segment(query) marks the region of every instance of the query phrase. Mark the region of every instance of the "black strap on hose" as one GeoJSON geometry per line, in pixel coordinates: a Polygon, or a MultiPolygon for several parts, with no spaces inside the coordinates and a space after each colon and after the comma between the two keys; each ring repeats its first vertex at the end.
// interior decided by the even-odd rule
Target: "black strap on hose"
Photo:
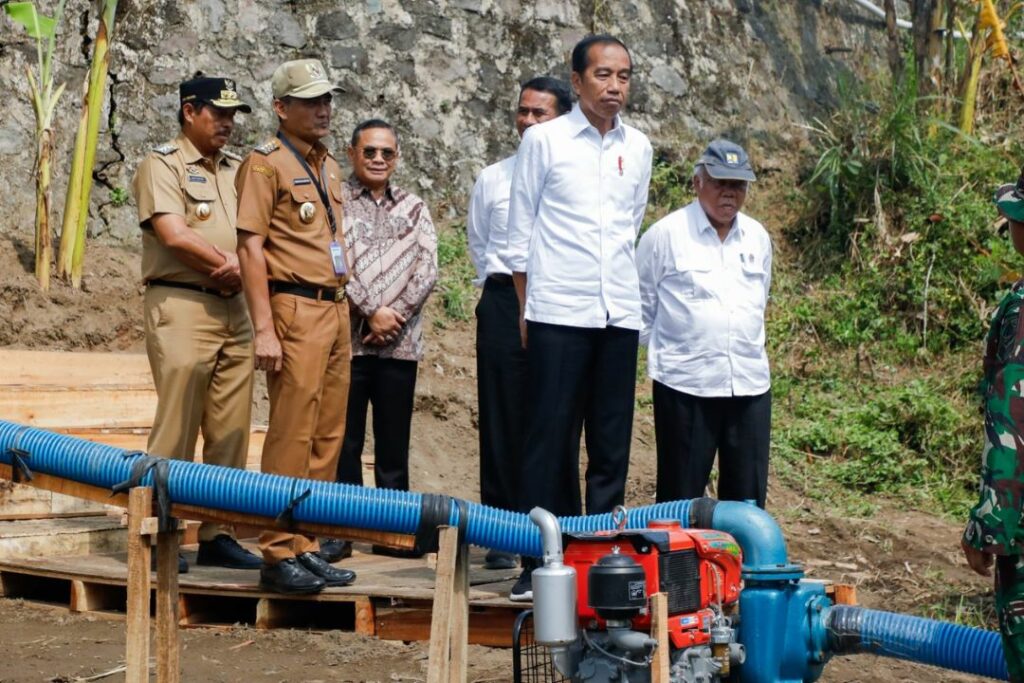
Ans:
{"type": "Polygon", "coordinates": [[[703,497],[695,499],[691,502],[690,511],[690,524],[691,528],[700,529],[708,529],[712,528],[712,520],[715,508],[719,501],[712,498],[703,497]]]}
{"type": "Polygon", "coordinates": [[[160,532],[177,531],[176,521],[171,515],[171,501],[168,487],[169,469],[169,459],[161,457],[148,455],[140,451],[126,451],[123,456],[125,459],[136,458],[132,465],[128,480],[114,485],[112,489],[112,494],[122,493],[142,485],[142,481],[147,474],[152,472],[152,482],[157,510],[158,528],[160,532]]]}
{"type": "MultiPolygon", "coordinates": [[[[424,493],[421,498],[421,506],[420,521],[415,534],[414,550],[418,552],[438,552],[438,527],[449,524],[451,508],[453,499],[449,496],[441,494],[424,493]]],[[[460,535],[462,530],[461,515],[460,516],[460,535]]]]}
{"type": "Polygon", "coordinates": [[[862,638],[864,610],[859,606],[834,605],[829,612],[827,622],[825,626],[831,651],[836,654],[848,654],[862,652],[870,649],[864,645],[862,638]]]}
{"type": "Polygon", "coordinates": [[[468,523],[468,504],[465,500],[456,498],[453,502],[457,505],[459,512],[458,535],[458,540],[460,544],[465,543],[466,530],[468,523]]]}
{"type": "Polygon", "coordinates": [[[292,488],[292,498],[285,508],[275,517],[275,524],[280,528],[288,529],[293,527],[294,523],[294,511],[297,506],[311,495],[311,488],[308,488],[299,495],[295,495],[295,487],[297,482],[293,481],[292,488]]]}
{"type": "Polygon", "coordinates": [[[12,482],[17,483],[31,481],[34,477],[26,461],[31,458],[30,453],[20,448],[12,447],[7,451],[11,458],[12,474],[12,482]]]}

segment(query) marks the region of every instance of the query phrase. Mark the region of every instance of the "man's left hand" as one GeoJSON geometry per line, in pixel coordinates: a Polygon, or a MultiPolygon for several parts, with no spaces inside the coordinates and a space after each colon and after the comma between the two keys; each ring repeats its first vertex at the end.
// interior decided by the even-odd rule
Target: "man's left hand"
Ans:
{"type": "Polygon", "coordinates": [[[994,561],[994,556],[990,553],[977,549],[966,542],[962,539],[961,546],[968,564],[973,571],[979,575],[987,577],[991,576],[991,571],[994,561]]]}
{"type": "Polygon", "coordinates": [[[210,277],[223,288],[230,291],[237,291],[241,286],[241,278],[238,258],[236,252],[225,252],[215,245],[212,245],[214,250],[225,259],[225,263],[220,266],[210,273],[210,277]]]}

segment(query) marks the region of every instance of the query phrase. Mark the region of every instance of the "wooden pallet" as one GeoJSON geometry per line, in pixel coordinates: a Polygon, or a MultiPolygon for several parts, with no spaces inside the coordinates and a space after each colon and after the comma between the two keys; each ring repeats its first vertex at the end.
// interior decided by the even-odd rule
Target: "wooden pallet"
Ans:
{"type": "MultiPolygon", "coordinates": [[[[435,576],[430,564],[431,556],[416,561],[369,554],[367,545],[357,544],[354,555],[340,565],[357,572],[357,581],[349,587],[330,588],[315,596],[285,596],[259,589],[257,572],[195,566],[195,549],[185,548],[191,571],[179,576],[180,626],[227,627],[240,624],[264,628],[292,627],[347,630],[388,640],[419,641],[429,640],[435,576]]],[[[125,618],[127,557],[121,553],[68,557],[37,557],[29,559],[0,561],[0,596],[54,605],[107,618],[125,618]]],[[[508,601],[506,597],[518,570],[493,571],[481,569],[483,551],[474,554],[470,578],[469,643],[510,648],[513,622],[518,613],[529,606],[508,601]]]]}

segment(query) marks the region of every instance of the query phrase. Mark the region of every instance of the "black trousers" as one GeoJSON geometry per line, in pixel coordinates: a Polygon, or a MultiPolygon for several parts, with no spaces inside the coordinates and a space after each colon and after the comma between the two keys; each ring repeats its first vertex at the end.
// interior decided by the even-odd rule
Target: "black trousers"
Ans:
{"type": "Polygon", "coordinates": [[[483,504],[506,510],[517,510],[517,495],[525,431],[525,399],[527,363],[526,352],[521,345],[518,323],[519,315],[518,300],[511,280],[492,276],[485,281],[482,294],[476,310],[477,324],[476,352],[479,411],[480,491],[483,504]]]}
{"type": "Polygon", "coordinates": [[[708,483],[716,451],[719,459],[718,500],[754,500],[760,508],[765,508],[768,473],[771,415],[771,391],[756,396],[700,397],[677,391],[655,381],[652,386],[657,450],[657,502],[691,499],[703,496],[708,483]]]}
{"type": "Polygon", "coordinates": [[[350,384],[345,433],[338,464],[337,481],[363,486],[361,459],[365,439],[368,404],[373,406],[373,430],[375,445],[375,484],[377,488],[409,490],[408,466],[411,423],[418,362],[414,361],[380,358],[376,356],[356,356],[352,358],[350,384]]]}
{"type": "Polygon", "coordinates": [[[586,422],[585,432],[588,461],[586,475],[586,509],[588,514],[607,512],[623,502],[630,450],[635,395],[638,331],[614,327],[583,328],[528,322],[528,345],[527,434],[521,476],[522,484],[518,508],[525,512],[538,505],[557,515],[581,515],[578,453],[581,422],[586,422]]]}

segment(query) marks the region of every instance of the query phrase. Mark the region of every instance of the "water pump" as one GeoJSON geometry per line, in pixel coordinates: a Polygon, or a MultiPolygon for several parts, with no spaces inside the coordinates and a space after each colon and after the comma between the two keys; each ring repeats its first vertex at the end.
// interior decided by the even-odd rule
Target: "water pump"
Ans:
{"type": "Polygon", "coordinates": [[[535,642],[550,649],[553,668],[568,680],[592,683],[638,683],[650,681],[650,669],[658,643],[651,633],[650,595],[660,592],[667,597],[670,675],[672,683],[716,683],[727,680],[734,668],[745,660],[744,646],[737,644],[733,621],[736,617],[741,585],[741,553],[733,537],[718,531],[685,529],[676,521],[651,522],[646,529],[619,530],[562,536],[554,515],[536,508],[530,517],[542,530],[545,564],[533,572],[535,642]]]}

